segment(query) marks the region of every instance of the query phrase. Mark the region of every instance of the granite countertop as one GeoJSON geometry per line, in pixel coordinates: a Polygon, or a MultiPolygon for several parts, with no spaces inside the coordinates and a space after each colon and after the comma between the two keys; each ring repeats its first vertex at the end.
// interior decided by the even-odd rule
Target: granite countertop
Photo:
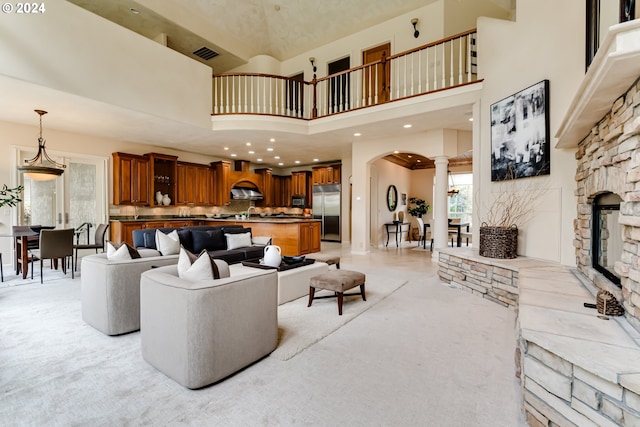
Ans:
{"type": "Polygon", "coordinates": [[[184,217],[169,215],[160,215],[156,216],[146,215],[142,215],[137,218],[133,216],[112,216],[109,221],[118,222],[132,222],[155,221],[179,221],[192,220],[208,222],[248,222],[277,223],[294,223],[320,221],[319,219],[314,219],[309,217],[289,215],[291,216],[266,216],[264,217],[254,216],[244,219],[237,219],[233,216],[226,218],[209,218],[203,215],[197,215],[184,217]]]}

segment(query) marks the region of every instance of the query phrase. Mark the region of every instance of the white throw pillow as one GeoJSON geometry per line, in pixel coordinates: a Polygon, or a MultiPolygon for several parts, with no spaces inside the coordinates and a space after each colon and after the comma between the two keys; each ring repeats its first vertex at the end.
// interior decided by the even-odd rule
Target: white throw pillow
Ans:
{"type": "Polygon", "coordinates": [[[126,244],[123,244],[118,246],[114,246],[111,242],[107,242],[107,260],[128,260],[132,259],[129,249],[126,244]]]}
{"type": "Polygon", "coordinates": [[[178,269],[178,276],[182,279],[190,281],[210,280],[214,279],[214,275],[209,255],[205,252],[201,253],[192,264],[188,251],[182,248],[179,252],[178,269]]]}
{"type": "Polygon", "coordinates": [[[159,230],[156,230],[156,247],[160,252],[163,256],[177,254],[180,252],[180,242],[177,230],[174,230],[168,234],[166,234],[159,230]]]}
{"type": "Polygon", "coordinates": [[[248,247],[252,246],[251,233],[245,233],[233,234],[225,233],[227,241],[227,249],[230,250],[244,247],[248,247]]]}

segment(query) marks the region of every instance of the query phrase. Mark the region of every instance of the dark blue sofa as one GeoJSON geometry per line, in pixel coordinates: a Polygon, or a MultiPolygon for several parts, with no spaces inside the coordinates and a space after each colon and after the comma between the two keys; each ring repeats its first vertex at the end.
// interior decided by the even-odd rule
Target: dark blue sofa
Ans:
{"type": "Polygon", "coordinates": [[[251,259],[262,258],[264,254],[264,245],[256,245],[228,250],[225,233],[231,234],[251,232],[251,228],[245,228],[240,225],[226,225],[222,226],[192,226],[176,228],[164,228],[142,229],[133,231],[133,243],[135,248],[144,248],[157,250],[155,239],[156,229],[167,234],[177,229],[182,247],[195,254],[199,254],[203,249],[207,250],[210,256],[214,258],[223,260],[230,264],[238,263],[245,260],[251,259]]]}

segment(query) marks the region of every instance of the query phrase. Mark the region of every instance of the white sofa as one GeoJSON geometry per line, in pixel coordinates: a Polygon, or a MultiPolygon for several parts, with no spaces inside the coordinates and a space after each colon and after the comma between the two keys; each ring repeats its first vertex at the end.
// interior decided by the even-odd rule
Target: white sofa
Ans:
{"type": "Polygon", "coordinates": [[[108,260],[105,253],[88,255],[82,258],[81,297],[82,317],[84,321],[98,330],[108,335],[117,335],[140,330],[140,277],[142,273],[156,266],[176,265],[178,260],[178,255],[152,256],[157,251],[150,251],[146,254],[142,251],[143,258],[128,260],[108,260]]]}
{"type": "Polygon", "coordinates": [[[177,266],[168,266],[147,271],[142,274],[140,281],[140,309],[142,357],[151,365],[185,387],[192,389],[204,387],[228,376],[267,355],[276,348],[278,335],[277,312],[277,279],[275,270],[254,269],[246,274],[241,274],[215,280],[189,281],[178,278],[177,266]]]}

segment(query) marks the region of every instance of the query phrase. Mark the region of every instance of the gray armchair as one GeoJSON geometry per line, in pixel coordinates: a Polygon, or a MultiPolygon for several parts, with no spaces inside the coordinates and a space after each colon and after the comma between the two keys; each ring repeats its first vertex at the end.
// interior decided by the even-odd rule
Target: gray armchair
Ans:
{"type": "Polygon", "coordinates": [[[40,261],[40,280],[43,284],[43,259],[57,260],[60,258],[63,272],[66,276],[67,269],[67,257],[71,258],[71,266],[72,278],[74,278],[73,259],[73,241],[75,230],[71,229],[44,229],[40,231],[39,244],[39,249],[32,250],[31,267],[31,275],[33,279],[33,261],[39,259],[40,261]]]}
{"type": "Polygon", "coordinates": [[[151,365],[185,387],[195,389],[217,382],[267,355],[276,348],[278,335],[277,308],[277,276],[275,270],[252,269],[250,273],[237,275],[222,279],[191,282],[178,278],[177,266],[167,266],[146,271],[140,277],[140,316],[142,357],[151,365]]]}

